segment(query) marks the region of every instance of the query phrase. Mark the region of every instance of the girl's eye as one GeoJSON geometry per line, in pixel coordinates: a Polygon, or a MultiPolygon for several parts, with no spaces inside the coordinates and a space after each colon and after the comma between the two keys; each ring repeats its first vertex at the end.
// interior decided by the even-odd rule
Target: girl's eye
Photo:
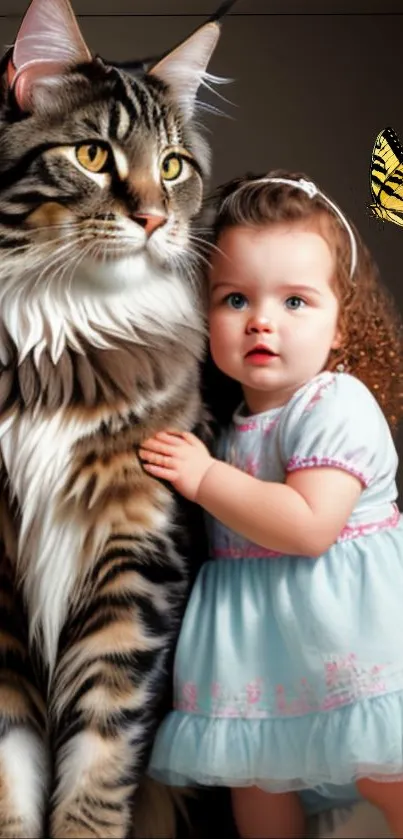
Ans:
{"type": "Polygon", "coordinates": [[[247,302],[247,298],[242,294],[237,292],[235,293],[231,293],[225,297],[225,301],[229,307],[237,310],[241,310],[246,306],[247,302]]]}
{"type": "Polygon", "coordinates": [[[296,295],[292,295],[285,301],[286,307],[291,310],[297,310],[305,306],[305,301],[300,297],[296,295]]]}

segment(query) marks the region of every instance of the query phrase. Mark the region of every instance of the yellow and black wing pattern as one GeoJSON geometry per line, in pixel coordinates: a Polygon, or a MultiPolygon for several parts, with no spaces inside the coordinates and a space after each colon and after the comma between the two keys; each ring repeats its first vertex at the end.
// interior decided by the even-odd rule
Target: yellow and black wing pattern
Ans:
{"type": "Polygon", "coordinates": [[[371,208],[376,215],[398,225],[403,226],[403,148],[396,134],[392,128],[387,128],[380,132],[375,142],[372,154],[370,174],[370,184],[373,201],[371,208]]]}

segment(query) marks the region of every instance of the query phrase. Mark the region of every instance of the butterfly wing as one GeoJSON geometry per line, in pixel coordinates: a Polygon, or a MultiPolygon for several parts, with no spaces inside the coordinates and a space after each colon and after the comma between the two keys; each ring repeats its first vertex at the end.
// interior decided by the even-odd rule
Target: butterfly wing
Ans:
{"type": "Polygon", "coordinates": [[[375,203],[371,206],[375,214],[398,225],[403,226],[403,148],[395,132],[390,128],[385,128],[376,139],[372,154],[370,178],[371,192],[375,203]]]}

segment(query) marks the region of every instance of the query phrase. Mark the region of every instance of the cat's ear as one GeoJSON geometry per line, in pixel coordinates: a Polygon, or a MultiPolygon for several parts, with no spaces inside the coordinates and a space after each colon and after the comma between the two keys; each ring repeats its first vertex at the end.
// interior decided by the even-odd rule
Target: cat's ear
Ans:
{"type": "Polygon", "coordinates": [[[62,75],[74,65],[91,61],[92,56],[82,36],[75,16],[68,0],[32,0],[21,24],[12,52],[8,68],[8,81],[14,92],[19,107],[26,112],[32,109],[35,86],[49,78],[62,75]]]}
{"type": "Polygon", "coordinates": [[[158,77],[169,86],[186,120],[191,118],[195,107],[197,91],[202,81],[212,54],[220,37],[220,26],[218,22],[209,22],[202,26],[183,42],[154,65],[147,73],[158,77]]]}

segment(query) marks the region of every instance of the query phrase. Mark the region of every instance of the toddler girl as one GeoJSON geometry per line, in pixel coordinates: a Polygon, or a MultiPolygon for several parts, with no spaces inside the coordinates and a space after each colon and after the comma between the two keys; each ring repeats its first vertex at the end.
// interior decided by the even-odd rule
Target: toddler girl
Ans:
{"type": "Polygon", "coordinates": [[[243,400],[219,438],[214,458],[195,436],[170,429],[145,442],[140,454],[149,475],[171,482],[177,490],[209,513],[211,555],[196,580],[183,623],[175,661],[175,707],[157,734],[149,769],[154,776],[174,785],[193,783],[231,787],[235,819],[241,837],[303,837],[305,828],[300,792],[313,787],[330,796],[354,781],[360,794],[383,810],[395,836],[403,838],[403,525],[395,502],[397,457],[391,434],[402,412],[401,334],[396,313],[380,283],[372,259],[352,225],[334,202],[303,176],[274,171],[265,177],[238,179],[219,190],[209,285],[210,354],[219,369],[242,386],[243,400]]]}

